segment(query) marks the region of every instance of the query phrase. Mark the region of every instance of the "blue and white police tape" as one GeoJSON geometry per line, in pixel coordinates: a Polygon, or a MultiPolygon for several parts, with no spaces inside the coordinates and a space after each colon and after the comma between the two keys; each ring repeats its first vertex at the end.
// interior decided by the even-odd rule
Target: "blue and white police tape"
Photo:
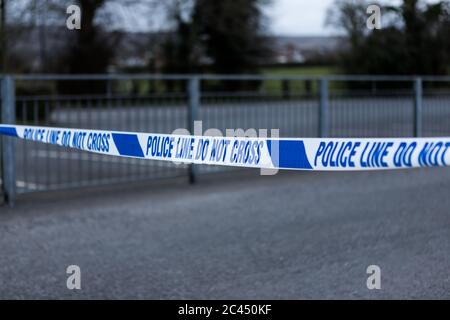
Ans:
{"type": "Polygon", "coordinates": [[[275,138],[225,137],[198,136],[109,131],[14,125],[0,125],[0,134],[102,154],[116,156],[199,164],[275,169],[333,171],[386,169],[443,166],[450,166],[450,137],[433,138],[275,138]]]}

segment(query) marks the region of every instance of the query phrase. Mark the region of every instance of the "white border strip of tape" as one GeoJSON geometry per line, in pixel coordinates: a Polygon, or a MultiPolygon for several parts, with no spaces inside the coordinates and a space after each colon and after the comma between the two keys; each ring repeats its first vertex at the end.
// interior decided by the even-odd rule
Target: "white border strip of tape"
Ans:
{"type": "Polygon", "coordinates": [[[0,134],[28,140],[52,144],[102,154],[115,156],[198,164],[274,169],[334,171],[368,170],[444,166],[450,166],[450,137],[432,138],[274,138],[220,137],[162,134],[78,129],[0,124],[0,134]]]}

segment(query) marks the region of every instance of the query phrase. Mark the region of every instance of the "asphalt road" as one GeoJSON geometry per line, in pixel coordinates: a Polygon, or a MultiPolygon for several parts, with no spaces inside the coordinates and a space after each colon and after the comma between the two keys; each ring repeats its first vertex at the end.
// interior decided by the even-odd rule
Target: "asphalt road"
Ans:
{"type": "Polygon", "coordinates": [[[450,298],[450,171],[447,167],[399,171],[346,173],[286,173],[271,177],[261,177],[254,171],[204,177],[197,186],[189,187],[184,180],[168,180],[163,182],[67,192],[24,194],[14,209],[0,207],[0,298],[226,298],[293,298],[450,298]],[[69,291],[66,287],[66,267],[72,263],[81,267],[81,291],[69,291]],[[381,290],[368,290],[366,286],[366,267],[373,264],[381,267],[381,290]]]}
{"type": "MultiPolygon", "coordinates": [[[[205,103],[198,109],[198,119],[203,121],[203,130],[211,128],[218,128],[225,134],[225,129],[245,128],[280,129],[281,137],[315,137],[318,132],[318,114],[319,104],[317,99],[313,99],[270,101],[238,101],[230,102],[218,99],[217,103],[205,103]]],[[[329,134],[333,136],[359,136],[363,135],[375,137],[396,136],[409,136],[413,134],[413,118],[414,102],[411,96],[404,96],[398,95],[390,97],[366,97],[338,98],[330,99],[328,112],[329,134]]],[[[187,105],[168,105],[160,102],[158,105],[136,106],[107,105],[106,107],[99,106],[87,109],[63,108],[53,111],[50,118],[52,124],[62,126],[101,129],[170,133],[176,129],[186,127],[188,119],[187,105]]],[[[425,97],[423,104],[424,135],[450,134],[448,127],[450,114],[449,102],[450,95],[442,95],[433,97],[425,97]]]]}

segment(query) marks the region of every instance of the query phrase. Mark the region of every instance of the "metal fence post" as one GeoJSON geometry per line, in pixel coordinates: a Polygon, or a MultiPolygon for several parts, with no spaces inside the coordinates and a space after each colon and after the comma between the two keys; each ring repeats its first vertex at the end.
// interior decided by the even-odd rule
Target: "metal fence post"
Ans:
{"type": "MultiPolygon", "coordinates": [[[[15,201],[16,195],[15,156],[15,142],[13,137],[3,136],[1,148],[2,152],[2,166],[1,170],[2,172],[2,188],[5,202],[12,207],[15,201]]],[[[14,124],[16,119],[15,106],[15,84],[13,76],[3,76],[1,83],[1,123],[8,124],[14,124]]]]}
{"type": "Polygon", "coordinates": [[[423,85],[422,80],[421,78],[417,78],[415,79],[414,90],[415,95],[414,102],[414,137],[418,137],[422,136],[422,123],[423,119],[422,115],[423,99],[423,85]]]}
{"type": "MultiPolygon", "coordinates": [[[[191,134],[194,134],[194,123],[198,118],[198,111],[200,104],[200,80],[198,76],[194,76],[189,78],[187,87],[188,95],[188,129],[191,134]]],[[[192,164],[189,167],[189,182],[192,184],[196,182],[196,174],[197,169],[196,165],[192,164]]]]}
{"type": "MultiPolygon", "coordinates": [[[[112,95],[112,84],[111,79],[108,79],[106,82],[106,95],[108,99],[110,99],[112,95]]],[[[109,102],[110,104],[110,101],[109,102]]]]}
{"type": "Polygon", "coordinates": [[[328,79],[324,78],[323,78],[319,80],[319,93],[320,97],[319,104],[319,114],[318,121],[319,119],[318,127],[319,131],[318,133],[319,137],[326,137],[328,134],[328,79]]]}

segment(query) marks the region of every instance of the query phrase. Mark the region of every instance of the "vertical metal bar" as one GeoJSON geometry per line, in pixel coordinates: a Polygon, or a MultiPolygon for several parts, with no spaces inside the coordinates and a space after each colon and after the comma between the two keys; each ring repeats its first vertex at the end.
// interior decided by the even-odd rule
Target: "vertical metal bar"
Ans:
{"type": "MultiPolygon", "coordinates": [[[[141,132],[145,132],[145,130],[142,125],[142,121],[144,118],[144,109],[147,103],[147,98],[143,98],[141,104],[139,104],[139,107],[136,113],[137,115],[137,117],[138,127],[141,132]]],[[[146,161],[139,160],[138,171],[138,176],[142,178],[144,177],[144,162],[146,161]]]]}
{"type": "Polygon", "coordinates": [[[109,78],[106,82],[106,95],[107,99],[110,99],[112,95],[112,80],[110,79],[109,78]]]}
{"type": "MultiPolygon", "coordinates": [[[[150,128],[152,129],[152,125],[151,120],[155,117],[152,117],[153,109],[154,111],[153,105],[158,105],[158,104],[157,94],[152,100],[151,98],[152,102],[149,106],[145,108],[145,115],[143,118],[145,121],[145,128],[144,132],[150,128]]],[[[149,162],[146,162],[146,176],[150,178],[153,178],[153,164],[151,161],[147,161],[149,162]]],[[[153,131],[148,131],[151,132],[153,131]]]]}
{"type": "Polygon", "coordinates": [[[415,95],[414,104],[414,137],[418,137],[422,136],[422,124],[423,116],[422,118],[423,94],[423,85],[422,80],[421,78],[417,78],[415,79],[414,90],[415,95]]]}
{"type": "MultiPolygon", "coordinates": [[[[78,170],[77,179],[76,183],[79,185],[83,185],[85,183],[84,172],[85,172],[84,167],[84,155],[82,151],[78,150],[77,152],[78,156],[78,170]]],[[[76,113],[76,123],[75,127],[82,128],[84,127],[82,123],[83,102],[84,101],[80,98],[77,102],[75,115],[76,113]]]]}
{"type": "MultiPolygon", "coordinates": [[[[137,122],[133,122],[133,117],[135,105],[138,98],[139,93],[138,93],[131,95],[128,106],[128,110],[126,113],[128,117],[127,122],[129,127],[130,128],[126,130],[129,131],[133,130],[133,124],[137,122]]],[[[125,181],[133,179],[133,171],[135,167],[135,163],[136,159],[130,158],[129,158],[127,162],[127,173],[125,176],[125,181]]],[[[138,88],[139,82],[135,83],[136,88],[138,88]]]]}
{"type": "MultiPolygon", "coordinates": [[[[34,178],[34,182],[36,186],[40,185],[42,183],[41,178],[44,178],[42,177],[41,164],[40,157],[38,156],[35,160],[34,158],[33,174],[34,178]]],[[[30,106],[32,109],[33,126],[39,126],[39,118],[38,101],[36,97],[32,99],[32,103],[30,106]]],[[[41,152],[44,147],[44,146],[40,145],[35,147],[38,152],[41,152]]],[[[49,174],[49,172],[45,172],[44,177],[49,174]]]]}
{"type": "MultiPolygon", "coordinates": [[[[86,120],[87,126],[89,129],[95,129],[94,126],[94,119],[93,121],[94,116],[95,116],[93,111],[94,105],[94,99],[96,99],[92,96],[89,96],[86,101],[86,106],[85,113],[84,113],[87,118],[86,120]]],[[[88,185],[93,185],[93,153],[89,152],[86,155],[88,160],[87,161],[87,180],[86,180],[88,185]]]]}
{"type": "Polygon", "coordinates": [[[328,107],[329,103],[328,98],[328,79],[324,78],[322,78],[321,80],[320,78],[319,93],[320,97],[319,102],[319,124],[318,126],[319,130],[318,135],[319,133],[319,137],[326,137],[328,134],[328,107]]]}
{"type": "MultiPolygon", "coordinates": [[[[45,168],[46,176],[46,187],[49,188],[51,184],[51,179],[50,175],[51,169],[50,159],[51,159],[50,155],[51,149],[49,144],[45,144],[45,152],[47,156],[47,158],[45,162],[46,170],[45,168]]],[[[50,126],[50,116],[51,118],[50,109],[50,103],[48,99],[46,99],[45,102],[44,106],[45,112],[44,110],[45,115],[44,118],[45,124],[46,126],[50,126]]]]}
{"type": "MultiPolygon", "coordinates": [[[[113,103],[115,104],[114,98],[110,95],[108,98],[108,103],[106,108],[105,109],[105,129],[108,130],[114,130],[113,125],[112,125],[114,117],[114,113],[115,111],[113,107],[113,103]]],[[[108,178],[105,180],[111,180],[114,175],[115,169],[114,159],[109,159],[109,157],[108,156],[108,161],[105,165],[108,169],[107,174],[108,178]]]]}
{"type": "MultiPolygon", "coordinates": [[[[127,103],[129,98],[130,100],[130,95],[132,95],[133,85],[132,85],[130,90],[132,91],[128,92],[127,93],[127,94],[120,99],[120,114],[122,115],[120,123],[121,130],[126,131],[127,121],[126,123],[127,115],[127,103]]],[[[117,177],[118,181],[123,181],[126,177],[127,173],[128,159],[124,157],[118,159],[120,159],[120,166],[121,164],[120,171],[120,175],[121,176],[117,177]]]]}
{"type": "MultiPolygon", "coordinates": [[[[2,139],[2,186],[5,203],[13,207],[16,197],[16,174],[15,151],[15,138],[3,136],[2,139]]],[[[2,100],[1,117],[1,123],[8,124],[14,124],[16,119],[15,100],[15,83],[12,76],[4,76],[1,83],[1,96],[2,100]]]]}
{"type": "MultiPolygon", "coordinates": [[[[161,106],[165,104],[161,104],[156,107],[154,111],[154,120],[155,118],[156,122],[154,125],[154,127],[158,133],[166,133],[165,130],[164,125],[165,127],[165,122],[159,117],[162,117],[162,113],[161,106]]],[[[164,168],[160,167],[160,166],[159,162],[154,162],[154,167],[153,169],[155,173],[155,177],[159,177],[159,176],[164,174],[165,170],[164,168]]],[[[174,98],[169,98],[170,101],[174,98]]],[[[172,103],[172,102],[173,101],[169,102],[172,103]]]]}
{"type": "MultiPolygon", "coordinates": [[[[200,81],[198,77],[192,76],[194,77],[189,78],[187,87],[188,95],[188,129],[191,134],[194,134],[194,123],[198,118],[198,110],[200,106],[200,81]]],[[[195,165],[191,164],[189,167],[189,182],[192,184],[196,182],[196,173],[197,169],[195,165]]]]}
{"type": "MultiPolygon", "coordinates": [[[[22,151],[23,171],[24,188],[27,189],[29,188],[28,170],[28,166],[27,159],[29,158],[27,152],[27,145],[26,141],[22,141],[21,146],[22,144],[21,153],[22,151]]],[[[28,117],[27,112],[27,105],[26,101],[21,101],[22,117],[22,122],[23,124],[27,124],[28,117]]]]}
{"type": "MultiPolygon", "coordinates": [[[[67,172],[67,180],[62,183],[67,186],[72,184],[71,183],[74,181],[74,177],[76,177],[76,172],[74,175],[74,166],[72,165],[76,155],[73,152],[69,151],[66,151],[65,147],[63,150],[65,156],[63,157],[65,165],[62,169],[67,172]]],[[[67,99],[65,102],[64,110],[66,110],[69,114],[72,110],[72,99],[67,99]]]]}

